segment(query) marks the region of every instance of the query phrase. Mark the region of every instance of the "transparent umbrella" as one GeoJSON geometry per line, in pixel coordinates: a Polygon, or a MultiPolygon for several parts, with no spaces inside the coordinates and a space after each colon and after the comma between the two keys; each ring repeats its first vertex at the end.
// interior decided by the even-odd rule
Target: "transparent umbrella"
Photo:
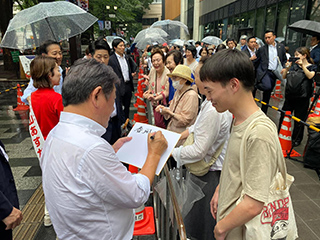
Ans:
{"type": "Polygon", "coordinates": [[[170,44],[179,46],[183,47],[185,43],[185,41],[180,39],[175,39],[171,41],[170,40],[170,44]]]}
{"type": "Polygon", "coordinates": [[[122,39],[120,40],[124,41],[125,44],[127,44],[127,41],[122,38],[118,36],[107,36],[104,38],[108,41],[107,42],[111,49],[112,49],[112,43],[114,39],[122,39]]]}
{"type": "Polygon", "coordinates": [[[153,28],[149,28],[139,31],[135,38],[134,43],[137,43],[142,40],[147,39],[154,39],[156,40],[158,38],[165,38],[169,35],[166,32],[161,29],[153,28]]]}
{"type": "Polygon", "coordinates": [[[258,47],[260,47],[264,46],[264,42],[261,40],[263,39],[261,39],[257,37],[256,36],[256,41],[258,45],[258,47]]]}
{"type": "Polygon", "coordinates": [[[224,42],[219,38],[215,36],[208,36],[204,38],[201,41],[207,44],[214,45],[216,46],[224,42]]]}
{"type": "Polygon", "coordinates": [[[158,28],[162,29],[166,32],[167,32],[169,36],[168,35],[167,39],[175,39],[180,38],[180,34],[181,30],[185,32],[188,36],[189,34],[188,27],[183,23],[179,21],[175,21],[167,19],[168,20],[164,20],[158,21],[154,23],[149,27],[152,28],[158,28]]]}
{"type": "Polygon", "coordinates": [[[41,3],[17,13],[14,18],[10,20],[7,30],[1,42],[1,47],[3,47],[22,50],[40,46],[41,43],[47,40],[54,40],[58,42],[80,34],[85,31],[99,19],[88,13],[76,5],[66,1],[57,1],[55,2],[41,3]]]}
{"type": "Polygon", "coordinates": [[[154,37],[150,36],[145,38],[144,38],[137,42],[136,46],[137,48],[143,50],[141,49],[145,49],[147,45],[161,45],[167,41],[164,38],[160,37],[154,37]]]}

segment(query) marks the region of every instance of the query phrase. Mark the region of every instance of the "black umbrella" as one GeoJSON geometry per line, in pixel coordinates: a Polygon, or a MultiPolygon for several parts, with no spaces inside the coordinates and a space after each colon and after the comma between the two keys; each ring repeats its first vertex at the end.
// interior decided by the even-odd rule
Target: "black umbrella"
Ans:
{"type": "Polygon", "coordinates": [[[295,31],[300,32],[305,34],[314,35],[320,35],[320,23],[315,21],[307,20],[301,20],[289,25],[289,28],[295,31]]]}

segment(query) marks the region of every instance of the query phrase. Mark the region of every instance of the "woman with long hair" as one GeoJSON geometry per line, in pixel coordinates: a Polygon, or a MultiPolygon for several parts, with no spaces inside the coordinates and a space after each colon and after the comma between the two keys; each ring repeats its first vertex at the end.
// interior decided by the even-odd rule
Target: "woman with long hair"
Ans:
{"type": "MultiPolygon", "coordinates": [[[[295,62],[289,62],[283,73],[283,78],[287,80],[285,94],[285,101],[282,110],[294,112],[294,116],[295,116],[303,121],[306,121],[310,99],[313,93],[313,81],[317,67],[310,56],[310,51],[305,47],[300,47],[296,49],[294,54],[297,59],[295,62]]],[[[295,121],[292,136],[292,144],[295,146],[299,146],[303,138],[304,129],[304,125],[295,121]]],[[[281,114],[279,125],[279,132],[284,116],[284,114],[281,114]]]]}

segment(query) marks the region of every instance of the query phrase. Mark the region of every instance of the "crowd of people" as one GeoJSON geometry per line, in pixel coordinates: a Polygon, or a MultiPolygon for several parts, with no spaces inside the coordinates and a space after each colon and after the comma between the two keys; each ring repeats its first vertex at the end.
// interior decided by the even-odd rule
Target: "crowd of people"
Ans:
{"type": "MultiPolygon", "coordinates": [[[[257,90],[262,91],[264,102],[268,103],[277,79],[286,81],[284,110],[289,110],[302,120],[306,120],[309,105],[313,90],[313,82],[320,57],[320,41],[317,36],[312,38],[312,51],[304,47],[297,48],[294,53],[295,58],[288,58],[285,46],[275,41],[276,36],[273,31],[265,31],[265,46],[259,46],[255,37],[241,36],[239,46],[234,39],[226,39],[226,45],[213,46],[199,43],[186,45],[184,50],[177,46],[148,45],[139,59],[134,51],[134,58],[126,53],[125,42],[120,38],[113,40],[111,49],[104,38],[100,38],[88,47],[85,57],[76,61],[70,68],[61,69],[62,51],[58,42],[48,41],[42,44],[38,55],[31,63],[31,80],[21,99],[31,106],[45,141],[40,160],[46,205],[44,222],[45,226],[53,225],[59,239],[132,239],[135,208],[140,207],[148,199],[158,163],[167,146],[167,142],[161,131],[149,134],[147,139],[148,155],[142,168],[138,174],[132,175],[116,156],[116,152],[132,138],[122,136],[122,125],[129,116],[132,94],[134,90],[133,79],[140,63],[144,68],[146,89],[142,97],[152,108],[156,126],[181,134],[179,141],[172,153],[169,162],[170,168],[183,166],[185,170],[206,184],[202,189],[205,197],[195,203],[184,219],[187,234],[190,239],[243,239],[244,225],[260,214],[268,200],[270,187],[279,169],[278,164],[284,162],[280,145],[275,124],[266,116],[268,107],[263,104],[261,110],[254,100],[257,90]],[[301,83],[298,87],[292,83],[298,79],[301,83]]],[[[11,239],[10,230],[20,223],[22,217],[17,205],[17,198],[15,194],[7,200],[6,210],[1,216],[3,220],[0,232],[8,233],[7,239],[11,239]]],[[[303,137],[303,128],[296,122],[293,132],[293,145],[299,145],[303,137]]],[[[5,149],[1,144],[1,171],[6,171],[10,178],[11,171],[7,169],[5,149]]],[[[288,232],[283,228],[280,235],[292,240],[297,237],[296,232],[288,232]]],[[[289,220],[288,216],[280,215],[272,221],[289,220]]],[[[16,190],[13,186],[10,194],[16,190]]]]}

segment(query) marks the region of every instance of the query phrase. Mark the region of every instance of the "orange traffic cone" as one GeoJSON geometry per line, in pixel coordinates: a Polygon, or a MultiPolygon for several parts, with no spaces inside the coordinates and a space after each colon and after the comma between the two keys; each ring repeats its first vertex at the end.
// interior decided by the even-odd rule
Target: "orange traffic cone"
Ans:
{"type": "Polygon", "coordinates": [[[151,235],[155,233],[155,227],[154,218],[153,207],[144,207],[144,205],[143,204],[140,208],[136,209],[135,210],[135,220],[134,231],[133,235],[135,236],[140,235],[151,235]]]}
{"type": "Polygon", "coordinates": [[[22,102],[21,98],[23,95],[20,85],[21,84],[17,84],[17,107],[12,110],[17,111],[24,111],[29,110],[29,106],[22,102]]]}
{"type": "Polygon", "coordinates": [[[292,150],[289,156],[289,153],[292,147],[291,130],[291,118],[287,115],[291,115],[291,113],[290,111],[286,111],[286,114],[283,120],[280,131],[279,135],[279,139],[282,149],[284,158],[285,157],[297,157],[301,156],[299,153],[292,149],[292,150]]]}
{"type": "Polygon", "coordinates": [[[308,118],[311,117],[313,117],[320,116],[320,97],[317,101],[314,111],[312,114],[309,114],[308,118]]]}
{"type": "Polygon", "coordinates": [[[273,98],[277,98],[282,99],[283,97],[281,90],[281,82],[282,81],[278,80],[276,82],[275,92],[272,96],[273,98]]]}

